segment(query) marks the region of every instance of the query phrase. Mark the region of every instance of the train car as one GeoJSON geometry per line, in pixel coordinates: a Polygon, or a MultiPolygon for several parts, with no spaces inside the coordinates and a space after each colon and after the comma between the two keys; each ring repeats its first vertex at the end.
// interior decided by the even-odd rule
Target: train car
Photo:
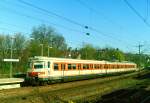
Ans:
{"type": "Polygon", "coordinates": [[[123,72],[132,71],[136,70],[136,65],[135,63],[123,62],[111,62],[105,61],[87,60],[73,59],[61,58],[43,57],[39,56],[35,56],[35,57],[29,59],[29,63],[30,67],[27,72],[27,78],[25,78],[29,81],[44,82],[46,81],[47,82],[60,79],[61,80],[65,77],[71,77],[87,75],[98,74],[106,74],[110,73],[123,72]]]}

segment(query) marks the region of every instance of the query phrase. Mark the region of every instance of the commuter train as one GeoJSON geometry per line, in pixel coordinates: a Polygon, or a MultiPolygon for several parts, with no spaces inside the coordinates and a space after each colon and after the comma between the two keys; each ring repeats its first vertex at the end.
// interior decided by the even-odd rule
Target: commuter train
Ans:
{"type": "Polygon", "coordinates": [[[111,62],[105,61],[87,60],[74,59],[62,58],[56,58],[48,57],[36,56],[34,57],[29,59],[29,67],[30,67],[27,72],[27,76],[26,78],[27,80],[33,82],[31,81],[42,82],[48,82],[56,80],[61,80],[65,77],[75,77],[87,75],[100,74],[98,75],[104,74],[120,72],[135,71],[137,67],[135,63],[123,62],[111,62]]]}

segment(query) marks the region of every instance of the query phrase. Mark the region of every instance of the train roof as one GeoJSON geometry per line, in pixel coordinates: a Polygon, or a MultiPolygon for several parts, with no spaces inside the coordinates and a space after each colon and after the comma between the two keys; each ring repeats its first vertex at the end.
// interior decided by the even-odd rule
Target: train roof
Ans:
{"type": "Polygon", "coordinates": [[[77,59],[63,58],[50,57],[38,56],[34,56],[36,57],[31,57],[30,60],[36,60],[34,61],[38,60],[42,60],[41,61],[45,60],[49,60],[55,62],[65,62],[63,61],[73,63],[73,62],[80,63],[86,63],[84,62],[89,63],[99,63],[106,64],[104,63],[113,64],[111,63],[115,64],[119,64],[117,63],[122,64],[134,64],[136,63],[126,61],[120,62],[113,62],[102,60],[103,61],[93,60],[87,60],[77,59]]]}

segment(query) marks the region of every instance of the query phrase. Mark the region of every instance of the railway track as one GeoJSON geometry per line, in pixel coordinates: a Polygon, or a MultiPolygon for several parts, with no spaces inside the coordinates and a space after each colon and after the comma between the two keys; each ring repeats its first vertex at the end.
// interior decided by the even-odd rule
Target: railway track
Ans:
{"type": "MultiPolygon", "coordinates": [[[[138,73],[134,72],[136,73],[125,74],[120,76],[108,77],[94,79],[79,81],[70,82],[66,83],[58,83],[50,85],[44,86],[38,86],[34,87],[30,86],[28,87],[24,87],[17,89],[6,90],[0,91],[0,101],[4,102],[5,103],[25,103],[23,102],[30,103],[42,103],[57,102],[68,103],[68,101],[79,102],[83,102],[87,100],[91,101],[95,100],[92,98],[95,98],[101,95],[103,95],[112,91],[127,87],[133,84],[135,84],[138,82],[134,80],[132,80],[138,73]],[[12,100],[13,98],[13,102],[12,100]],[[39,99],[36,99],[37,98],[39,99]]],[[[122,95],[118,96],[121,97],[124,95],[122,94],[122,95]]],[[[142,73],[146,73],[144,70],[142,73]]],[[[125,93],[123,94],[125,95],[127,94],[125,93]]]]}

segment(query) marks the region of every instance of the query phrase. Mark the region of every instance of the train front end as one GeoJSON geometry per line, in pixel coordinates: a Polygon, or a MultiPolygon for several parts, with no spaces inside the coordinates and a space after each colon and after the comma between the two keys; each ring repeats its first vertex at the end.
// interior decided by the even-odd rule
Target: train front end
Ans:
{"type": "Polygon", "coordinates": [[[27,83],[32,84],[37,84],[42,83],[48,80],[48,73],[46,72],[48,72],[46,68],[45,70],[45,62],[44,61],[36,60],[31,60],[29,63],[29,68],[27,72],[26,81],[27,83]]]}

